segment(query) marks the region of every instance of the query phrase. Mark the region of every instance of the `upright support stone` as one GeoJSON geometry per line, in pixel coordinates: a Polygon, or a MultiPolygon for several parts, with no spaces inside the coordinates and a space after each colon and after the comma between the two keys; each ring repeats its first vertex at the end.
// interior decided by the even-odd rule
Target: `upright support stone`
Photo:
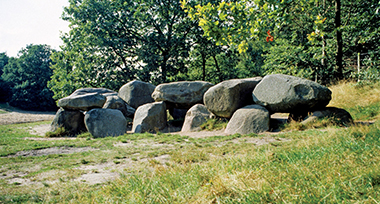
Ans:
{"type": "Polygon", "coordinates": [[[153,102],[155,103],[151,103],[140,106],[136,111],[133,123],[132,132],[136,133],[151,132],[156,132],[160,130],[163,130],[167,125],[167,117],[166,106],[165,102],[153,102]]]}
{"type": "Polygon", "coordinates": [[[268,110],[263,107],[259,105],[249,105],[237,110],[232,117],[226,127],[225,133],[232,134],[238,133],[243,134],[258,133],[268,131],[270,127],[270,115],[268,110]]]}
{"type": "Polygon", "coordinates": [[[82,112],[75,110],[65,110],[61,107],[57,112],[51,124],[50,129],[49,131],[54,132],[58,130],[58,128],[64,128],[65,132],[69,135],[76,135],[87,131],[86,127],[84,123],[84,115],[82,112]]]}
{"type": "Polygon", "coordinates": [[[86,112],[85,117],[85,124],[89,132],[96,138],[98,137],[117,136],[125,134],[127,131],[127,121],[121,111],[114,109],[93,109],[90,111],[86,112]]]}

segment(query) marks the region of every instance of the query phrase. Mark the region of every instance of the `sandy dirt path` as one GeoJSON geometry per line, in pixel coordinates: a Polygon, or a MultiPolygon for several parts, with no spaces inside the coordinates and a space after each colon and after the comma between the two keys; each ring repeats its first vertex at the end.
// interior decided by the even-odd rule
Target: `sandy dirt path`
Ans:
{"type": "Polygon", "coordinates": [[[13,110],[15,111],[0,114],[0,125],[12,124],[23,123],[35,122],[44,121],[52,121],[55,115],[55,112],[43,112],[31,111],[13,110]]]}

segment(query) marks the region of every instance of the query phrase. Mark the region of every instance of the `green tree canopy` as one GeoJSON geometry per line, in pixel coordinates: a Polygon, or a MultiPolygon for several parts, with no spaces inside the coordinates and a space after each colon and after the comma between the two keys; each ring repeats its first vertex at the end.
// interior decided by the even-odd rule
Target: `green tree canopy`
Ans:
{"type": "Polygon", "coordinates": [[[133,79],[138,79],[151,82],[156,84],[166,82],[186,79],[187,69],[187,62],[190,50],[197,40],[193,38],[200,30],[195,20],[191,20],[183,10],[179,1],[173,0],[161,0],[157,1],[147,0],[132,1],[128,0],[70,0],[70,5],[64,9],[63,19],[70,22],[70,32],[62,36],[64,43],[62,51],[54,54],[52,58],[55,63],[53,67],[54,74],[48,86],[54,91],[56,99],[71,93],[74,89],[85,87],[104,87],[116,90],[122,85],[133,79]]]}
{"type": "Polygon", "coordinates": [[[30,110],[56,110],[57,108],[53,99],[53,92],[47,88],[47,83],[50,79],[52,72],[50,68],[51,61],[50,56],[54,51],[48,45],[28,45],[27,47],[19,52],[19,58],[10,58],[7,65],[3,69],[2,79],[10,85],[12,94],[10,101],[10,105],[30,110]]]}
{"type": "MultiPolygon", "coordinates": [[[[380,5],[378,1],[372,0],[364,2],[356,0],[337,0],[333,1],[319,0],[308,1],[304,0],[297,1],[287,0],[262,0],[224,1],[213,4],[199,5],[194,6],[193,0],[181,2],[191,18],[199,20],[199,25],[203,28],[205,36],[215,40],[218,44],[237,45],[240,52],[245,52],[252,44],[261,45],[265,62],[263,68],[267,74],[277,72],[300,75],[326,83],[337,78],[341,78],[343,74],[350,71],[350,64],[356,55],[357,50],[362,47],[370,53],[378,53],[379,47],[379,39],[380,5]],[[344,65],[346,69],[342,70],[344,65]]],[[[378,57],[373,55],[370,57],[372,66],[378,66],[378,57]]]]}
{"type": "Polygon", "coordinates": [[[3,70],[6,65],[8,64],[9,58],[6,54],[7,53],[0,53],[0,102],[6,102],[8,99],[10,95],[10,89],[9,84],[2,80],[1,76],[3,74],[3,70]]]}

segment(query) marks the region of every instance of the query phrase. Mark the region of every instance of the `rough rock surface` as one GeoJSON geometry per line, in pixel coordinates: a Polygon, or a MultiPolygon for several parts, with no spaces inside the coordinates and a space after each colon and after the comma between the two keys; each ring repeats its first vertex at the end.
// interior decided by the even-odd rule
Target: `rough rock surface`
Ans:
{"type": "Polygon", "coordinates": [[[210,88],[204,95],[204,102],[208,110],[209,110],[217,116],[221,117],[230,118],[236,110],[247,105],[253,104],[252,96],[252,92],[256,86],[261,80],[261,77],[254,77],[256,78],[238,79],[233,79],[222,82],[210,88]]]}
{"type": "Polygon", "coordinates": [[[203,103],[203,95],[209,88],[213,86],[211,83],[202,81],[183,81],[181,82],[176,82],[161,84],[157,86],[152,94],[153,99],[156,101],[163,101],[168,102],[168,105],[172,105],[176,108],[182,109],[186,109],[190,108],[194,105],[199,103],[203,103]]]}
{"type": "Polygon", "coordinates": [[[258,133],[268,131],[270,127],[270,115],[268,110],[263,107],[259,105],[249,105],[237,110],[233,115],[226,127],[225,132],[229,134],[234,134],[236,133],[243,134],[258,133]]]}
{"type": "Polygon", "coordinates": [[[63,108],[67,110],[69,109],[73,110],[77,110],[88,111],[94,108],[99,108],[103,107],[103,106],[106,101],[106,95],[110,95],[115,94],[117,93],[109,89],[103,88],[83,88],[75,91],[69,96],[63,98],[58,101],[58,106],[63,108]]]}
{"type": "Polygon", "coordinates": [[[255,102],[256,103],[265,107],[272,113],[278,112],[289,113],[310,111],[326,107],[331,99],[331,92],[328,88],[317,83],[309,80],[287,75],[279,74],[272,74],[264,77],[254,90],[252,95],[255,102]]]}
{"type": "Polygon", "coordinates": [[[187,111],[185,118],[185,120],[181,130],[182,132],[186,132],[197,131],[201,130],[200,126],[208,120],[212,114],[213,113],[209,112],[205,106],[201,104],[197,104],[195,105],[187,111]]]}
{"type": "Polygon", "coordinates": [[[63,98],[58,101],[58,106],[64,108],[64,109],[77,110],[87,111],[92,109],[95,108],[101,108],[104,104],[106,101],[106,97],[100,94],[94,93],[87,93],[89,94],[77,95],[71,95],[67,97],[63,98]]]}
{"type": "Polygon", "coordinates": [[[133,122],[132,132],[136,133],[151,132],[155,132],[159,130],[163,130],[167,125],[167,117],[166,106],[165,102],[156,102],[147,104],[141,106],[136,110],[135,115],[133,122]]]}
{"type": "Polygon", "coordinates": [[[154,100],[151,96],[156,86],[152,84],[146,82],[138,81],[140,80],[135,80],[130,82],[129,82],[121,87],[119,90],[119,97],[123,99],[128,104],[132,107],[136,109],[140,106],[145,104],[154,102],[154,100]]]}
{"type": "Polygon", "coordinates": [[[125,134],[127,131],[127,121],[121,111],[114,109],[93,109],[85,113],[85,124],[89,132],[96,138],[98,137],[117,136],[125,134]]]}
{"type": "Polygon", "coordinates": [[[136,110],[130,106],[116,94],[114,95],[110,95],[106,97],[106,102],[103,106],[103,108],[108,109],[116,109],[121,111],[125,117],[132,118],[134,117],[134,114],[136,110]]]}
{"type": "Polygon", "coordinates": [[[66,132],[70,135],[76,135],[82,132],[83,132],[87,131],[86,127],[84,123],[84,115],[82,112],[75,110],[65,110],[61,107],[57,112],[50,126],[50,130],[48,131],[54,132],[59,128],[64,128],[66,132]]]}
{"type": "Polygon", "coordinates": [[[114,91],[106,88],[80,88],[82,89],[78,89],[71,94],[72,95],[82,95],[91,93],[95,93],[107,96],[109,94],[118,94],[114,91]]]}
{"type": "Polygon", "coordinates": [[[353,123],[353,119],[349,112],[346,111],[346,110],[334,107],[326,107],[326,108],[312,112],[305,118],[303,119],[305,120],[300,123],[305,125],[311,123],[317,120],[317,119],[328,118],[333,118],[335,123],[336,122],[339,125],[348,125],[353,123]]]}

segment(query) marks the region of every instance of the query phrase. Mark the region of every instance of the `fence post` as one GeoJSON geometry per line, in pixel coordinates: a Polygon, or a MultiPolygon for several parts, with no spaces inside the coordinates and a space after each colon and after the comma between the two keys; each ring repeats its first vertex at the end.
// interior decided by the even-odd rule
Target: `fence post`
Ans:
{"type": "Polygon", "coordinates": [[[360,80],[360,52],[358,52],[357,59],[357,63],[358,77],[358,83],[360,80]]]}

